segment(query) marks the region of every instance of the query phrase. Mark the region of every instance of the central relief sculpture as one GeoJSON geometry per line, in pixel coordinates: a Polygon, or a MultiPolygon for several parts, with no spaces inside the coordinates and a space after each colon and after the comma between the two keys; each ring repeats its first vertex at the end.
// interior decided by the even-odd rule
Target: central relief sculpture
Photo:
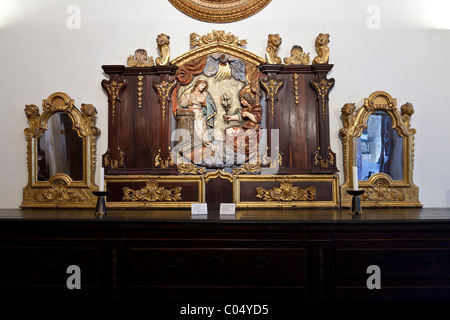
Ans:
{"type": "Polygon", "coordinates": [[[213,168],[223,168],[248,163],[257,163],[260,146],[260,135],[260,130],[262,126],[263,110],[259,100],[260,94],[257,84],[260,79],[260,73],[256,67],[242,60],[227,54],[215,53],[195,60],[187,66],[180,68],[177,74],[178,85],[173,92],[172,108],[176,123],[176,130],[171,137],[179,137],[181,141],[175,144],[172,154],[177,156],[177,163],[181,162],[213,168]]]}

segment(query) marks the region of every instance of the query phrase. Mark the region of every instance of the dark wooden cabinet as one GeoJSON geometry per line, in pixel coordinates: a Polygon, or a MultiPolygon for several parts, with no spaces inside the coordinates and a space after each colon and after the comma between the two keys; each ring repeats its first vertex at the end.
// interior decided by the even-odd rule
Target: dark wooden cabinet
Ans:
{"type": "Polygon", "coordinates": [[[450,300],[450,209],[367,209],[360,218],[352,216],[345,210],[318,209],[298,210],[244,210],[231,217],[222,217],[213,209],[205,219],[191,217],[189,210],[110,210],[104,219],[96,219],[90,210],[0,210],[0,297],[6,299],[135,299],[177,301],[225,301],[238,299],[243,301],[396,300],[450,300]],[[65,284],[70,275],[66,268],[71,265],[78,265],[81,271],[81,289],[69,290],[65,284]],[[366,282],[370,274],[366,270],[371,264],[380,267],[381,289],[367,289],[366,282]]]}

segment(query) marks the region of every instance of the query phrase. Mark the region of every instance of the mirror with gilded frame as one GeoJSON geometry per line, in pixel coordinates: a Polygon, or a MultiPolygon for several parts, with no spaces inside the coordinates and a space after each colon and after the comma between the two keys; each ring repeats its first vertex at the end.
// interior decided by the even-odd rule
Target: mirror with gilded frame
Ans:
{"type": "Polygon", "coordinates": [[[72,208],[95,207],[97,199],[91,192],[99,189],[95,183],[96,145],[96,140],[100,133],[99,129],[95,127],[97,111],[92,104],[81,104],[81,112],[74,104],[74,100],[64,93],[55,92],[42,102],[43,113],[41,115],[36,105],[26,105],[25,112],[29,122],[29,127],[24,130],[27,142],[28,184],[23,190],[23,201],[21,207],[59,207],[72,208]]]}
{"type": "Polygon", "coordinates": [[[414,137],[416,130],[410,127],[410,122],[414,109],[411,103],[406,103],[401,106],[400,111],[396,108],[397,101],[384,91],[376,91],[364,100],[364,105],[357,110],[354,103],[346,103],[341,110],[344,126],[340,131],[343,144],[343,155],[345,182],[340,189],[342,207],[351,207],[351,197],[346,191],[357,188],[366,192],[360,197],[362,207],[422,207],[418,198],[419,188],[413,183],[414,137]],[[356,171],[352,170],[356,166],[356,171]],[[356,172],[357,177],[353,177],[356,172]]]}

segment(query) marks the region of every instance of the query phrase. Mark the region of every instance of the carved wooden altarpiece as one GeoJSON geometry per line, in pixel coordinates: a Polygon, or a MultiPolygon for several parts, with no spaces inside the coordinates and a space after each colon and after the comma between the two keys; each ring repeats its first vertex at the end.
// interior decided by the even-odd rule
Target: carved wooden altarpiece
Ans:
{"type": "Polygon", "coordinates": [[[127,65],[103,65],[103,71],[110,77],[101,82],[108,97],[108,147],[103,159],[108,194],[107,207],[115,208],[190,207],[191,203],[236,203],[237,208],[298,207],[339,207],[338,180],[335,155],[330,146],[328,98],[335,81],[326,77],[334,65],[328,63],[328,49],[329,35],[321,34],[316,39],[317,57],[310,63],[309,55],[299,46],[293,46],[290,57],[282,59],[276,55],[282,40],[278,34],[269,35],[264,58],[244,49],[246,41],[223,31],[215,31],[203,36],[193,33],[190,37],[191,50],[170,61],[170,37],[161,33],[157,39],[160,56],[154,60],[141,48],[127,58],[127,65]],[[248,140],[235,150],[226,138],[235,132],[236,142],[248,140]],[[242,97],[253,103],[246,109],[242,97]]]}

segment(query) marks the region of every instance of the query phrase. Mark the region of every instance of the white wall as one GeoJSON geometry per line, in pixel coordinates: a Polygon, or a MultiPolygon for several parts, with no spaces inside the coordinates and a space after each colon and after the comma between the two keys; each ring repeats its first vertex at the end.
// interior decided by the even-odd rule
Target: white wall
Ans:
{"type": "Polygon", "coordinates": [[[342,125],[340,109],[346,102],[354,102],[360,107],[365,97],[378,90],[386,91],[396,98],[399,106],[410,101],[415,109],[411,126],[417,129],[415,152],[414,183],[420,187],[420,201],[426,207],[450,207],[450,147],[448,83],[450,42],[450,20],[445,15],[450,8],[446,0],[370,0],[320,0],[310,1],[288,0],[274,0],[258,14],[245,20],[226,24],[214,24],[198,21],[184,15],[165,0],[92,1],[84,0],[0,0],[0,61],[2,74],[0,89],[1,128],[0,151],[0,208],[17,208],[22,200],[22,188],[27,184],[26,143],[23,131],[28,125],[24,110],[25,104],[35,104],[41,108],[42,99],[57,91],[64,91],[73,98],[77,107],[84,103],[92,103],[98,110],[98,126],[102,131],[98,146],[98,158],[106,151],[107,113],[107,98],[99,83],[106,78],[100,66],[107,64],[126,64],[126,58],[139,48],[145,48],[151,56],[157,57],[156,36],[163,32],[171,37],[171,60],[189,50],[189,35],[193,32],[203,35],[215,30],[224,30],[248,41],[247,50],[264,57],[268,33],[278,33],[284,39],[278,54],[282,58],[290,55],[291,46],[298,44],[315,58],[314,41],[319,33],[330,33],[330,63],[335,65],[329,76],[335,78],[336,84],[330,94],[330,119],[332,148],[337,154],[338,167],[342,171],[342,146],[338,132],[342,125]],[[80,8],[80,29],[69,29],[66,22],[71,20],[72,11],[67,12],[72,4],[80,8]],[[378,28],[372,29],[373,21],[378,28]]]}

